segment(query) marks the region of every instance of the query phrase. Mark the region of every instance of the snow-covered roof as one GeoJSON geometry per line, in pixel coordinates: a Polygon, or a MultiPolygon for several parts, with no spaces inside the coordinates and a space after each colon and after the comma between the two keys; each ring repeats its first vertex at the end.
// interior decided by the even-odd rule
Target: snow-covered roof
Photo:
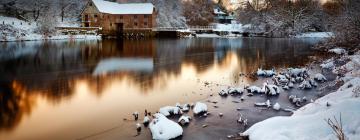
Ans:
{"type": "Polygon", "coordinates": [[[150,3],[131,3],[123,4],[101,0],[92,0],[92,1],[97,8],[101,13],[116,14],[152,14],[153,12],[154,5],[150,3]]]}

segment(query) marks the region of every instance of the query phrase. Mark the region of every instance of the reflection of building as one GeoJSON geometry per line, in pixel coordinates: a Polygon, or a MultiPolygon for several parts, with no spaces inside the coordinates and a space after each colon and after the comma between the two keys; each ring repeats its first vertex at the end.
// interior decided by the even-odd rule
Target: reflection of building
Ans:
{"type": "Polygon", "coordinates": [[[156,24],[156,15],[154,6],[150,3],[131,3],[123,4],[101,0],[90,0],[87,4],[81,14],[82,20],[82,27],[102,27],[102,33],[108,35],[116,35],[123,32],[123,30],[130,29],[134,29],[151,30],[156,24]]]}

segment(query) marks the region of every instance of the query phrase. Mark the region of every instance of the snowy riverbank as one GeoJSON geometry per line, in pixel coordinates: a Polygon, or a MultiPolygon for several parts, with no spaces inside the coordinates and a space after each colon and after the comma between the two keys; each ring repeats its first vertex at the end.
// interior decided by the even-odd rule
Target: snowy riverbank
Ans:
{"type": "MultiPolygon", "coordinates": [[[[360,120],[358,119],[360,116],[360,111],[358,108],[360,105],[360,77],[359,79],[360,71],[360,52],[351,56],[343,56],[339,59],[348,61],[345,65],[330,67],[334,74],[343,75],[343,77],[337,79],[343,81],[346,83],[335,92],[331,93],[295,111],[293,115],[288,117],[274,117],[255,124],[242,134],[244,135],[248,135],[251,140],[266,140],[270,138],[273,139],[289,140],[296,139],[337,139],[336,136],[331,128],[325,120],[331,119],[335,122],[334,117],[339,121],[341,115],[343,131],[347,139],[360,139],[360,120]]],[[[334,59],[329,59],[327,63],[334,63],[334,59]]]]}
{"type": "MultiPolygon", "coordinates": [[[[46,35],[47,36],[37,33],[37,29],[40,28],[40,24],[39,26],[36,22],[28,22],[21,20],[15,18],[9,17],[0,16],[0,42],[21,41],[25,41],[46,40],[64,40],[69,39],[67,40],[82,39],[101,39],[101,36],[97,35],[62,35],[60,34],[46,35]]],[[[63,22],[65,23],[59,23],[59,26],[78,26],[78,25],[71,23],[67,23],[63,22]]]]}

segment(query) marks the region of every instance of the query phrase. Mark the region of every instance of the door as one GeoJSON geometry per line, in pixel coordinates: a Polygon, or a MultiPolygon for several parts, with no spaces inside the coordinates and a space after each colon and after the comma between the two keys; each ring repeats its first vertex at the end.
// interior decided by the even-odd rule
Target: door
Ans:
{"type": "Polygon", "coordinates": [[[123,23],[116,23],[116,32],[117,36],[121,37],[123,33],[123,23]]]}
{"type": "Polygon", "coordinates": [[[84,26],[86,27],[89,27],[89,17],[90,16],[86,15],[84,17],[84,24],[85,22],[84,26]]]}

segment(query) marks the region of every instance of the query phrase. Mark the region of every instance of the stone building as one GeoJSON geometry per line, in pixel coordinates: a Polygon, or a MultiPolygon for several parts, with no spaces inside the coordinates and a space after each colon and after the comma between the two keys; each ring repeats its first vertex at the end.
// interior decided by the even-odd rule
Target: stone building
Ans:
{"type": "Polygon", "coordinates": [[[101,0],[90,0],[86,5],[84,9],[81,14],[82,23],[82,27],[100,27],[102,35],[110,36],[114,36],[126,33],[151,32],[152,28],[156,27],[156,13],[154,5],[150,3],[120,3],[101,0]]]}

